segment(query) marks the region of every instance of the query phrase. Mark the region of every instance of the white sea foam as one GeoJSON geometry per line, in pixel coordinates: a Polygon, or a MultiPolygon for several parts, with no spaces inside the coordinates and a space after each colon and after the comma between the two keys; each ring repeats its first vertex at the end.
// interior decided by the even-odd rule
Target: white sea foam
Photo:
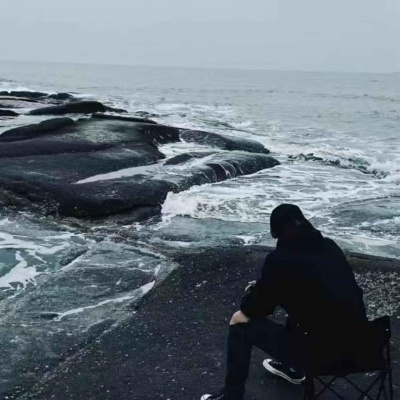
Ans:
{"type": "Polygon", "coordinates": [[[100,181],[118,179],[132,176],[140,174],[149,174],[157,168],[157,164],[154,165],[144,166],[127,168],[115,171],[109,173],[96,175],[82,180],[77,181],[76,184],[82,184],[100,181]]]}
{"type": "Polygon", "coordinates": [[[237,238],[242,240],[244,245],[250,245],[256,243],[259,239],[259,237],[255,236],[254,236],[236,235],[237,238]]]}
{"type": "MultiPolygon", "coordinates": [[[[228,181],[194,187],[184,192],[176,193],[169,193],[162,207],[163,223],[167,223],[177,216],[184,216],[203,219],[211,218],[226,221],[256,223],[264,223],[268,220],[272,209],[282,202],[288,202],[298,204],[304,211],[307,217],[317,221],[319,227],[329,234],[338,232],[337,226],[340,221],[333,217],[338,207],[346,208],[346,204],[357,204],[358,199],[365,199],[367,195],[370,200],[376,199],[389,198],[396,193],[396,186],[388,185],[383,181],[357,171],[339,170],[332,166],[323,166],[306,162],[297,162],[293,164],[286,164],[248,176],[241,177],[228,181]]],[[[358,235],[356,241],[361,247],[365,248],[367,241],[370,240],[368,249],[371,251],[373,244],[380,245],[381,240],[375,242],[373,232],[361,235],[355,223],[350,230],[339,228],[343,237],[351,237],[358,235]]],[[[384,245],[395,246],[395,241],[390,232],[386,232],[383,241],[384,245]]],[[[244,243],[251,235],[251,227],[249,227],[249,234],[237,236],[244,238],[244,243]]]]}
{"type": "Polygon", "coordinates": [[[191,242],[177,241],[168,240],[168,245],[175,247],[182,247],[187,248],[185,247],[189,247],[193,244],[191,242]]]}
{"type": "MultiPolygon", "coordinates": [[[[22,249],[35,258],[39,255],[51,255],[56,253],[68,247],[69,245],[68,243],[64,243],[57,245],[52,244],[44,245],[40,245],[36,240],[31,239],[24,235],[9,234],[4,232],[0,232],[0,249],[22,249]]],[[[66,235],[63,239],[71,238],[72,234],[66,235]]],[[[45,238],[42,238],[44,242],[49,241],[45,238]]]]}
{"type": "Polygon", "coordinates": [[[152,281],[136,290],[131,294],[123,296],[116,298],[104,300],[100,302],[93,305],[75,308],[58,314],[58,315],[55,321],[59,322],[64,318],[68,316],[79,314],[83,312],[110,304],[115,303],[120,303],[138,298],[138,297],[147,293],[154,287],[156,281],[152,281]]]}
{"type": "MultiPolygon", "coordinates": [[[[0,90],[3,91],[19,91],[32,92],[36,92],[37,90],[24,86],[19,85],[14,82],[8,81],[0,81],[0,90]]],[[[46,93],[52,94],[56,92],[49,92],[42,90],[38,90],[39,91],[45,93],[46,93]]]]}
{"type": "Polygon", "coordinates": [[[35,278],[43,271],[51,270],[58,263],[57,255],[71,246],[71,239],[78,238],[84,240],[82,235],[78,235],[71,232],[63,231],[55,231],[41,225],[38,221],[34,222],[20,214],[18,216],[6,217],[0,221],[1,230],[0,233],[0,252],[15,251],[15,259],[19,262],[9,272],[0,277],[3,287],[14,288],[25,288],[29,282],[35,283],[35,278]]]}
{"type": "Polygon", "coordinates": [[[29,266],[26,260],[22,257],[20,252],[16,252],[16,259],[18,263],[11,271],[1,277],[0,278],[0,288],[13,288],[13,284],[21,288],[25,288],[27,284],[31,283],[35,284],[35,277],[41,274],[37,271],[35,266],[29,266]]]}

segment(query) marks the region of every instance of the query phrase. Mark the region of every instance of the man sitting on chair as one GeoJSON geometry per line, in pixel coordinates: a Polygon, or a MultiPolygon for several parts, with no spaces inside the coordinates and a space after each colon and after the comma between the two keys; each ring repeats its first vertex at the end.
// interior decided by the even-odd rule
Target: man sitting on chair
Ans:
{"type": "Polygon", "coordinates": [[[308,335],[326,346],[326,350],[332,349],[331,344],[347,337],[355,338],[367,321],[362,290],[357,284],[352,270],[339,246],[331,239],[323,237],[304,216],[299,207],[289,204],[282,204],[273,210],[270,219],[271,236],[278,240],[275,250],[268,254],[263,265],[260,278],[246,289],[246,293],[242,300],[240,310],[234,313],[230,322],[227,349],[227,371],[224,388],[219,394],[203,395],[201,400],[243,400],[250,362],[252,346],[258,347],[273,358],[264,360],[263,365],[271,373],[281,377],[294,384],[300,384],[304,379],[304,375],[296,370],[306,357],[302,356],[298,338],[308,335]],[[281,307],[289,314],[285,326],[276,323],[265,317],[272,314],[277,306],[281,307]]]}

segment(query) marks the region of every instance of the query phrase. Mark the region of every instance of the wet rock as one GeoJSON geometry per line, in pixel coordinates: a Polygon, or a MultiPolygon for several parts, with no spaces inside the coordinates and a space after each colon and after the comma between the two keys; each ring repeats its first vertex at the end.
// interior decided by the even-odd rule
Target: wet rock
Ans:
{"type": "Polygon", "coordinates": [[[0,356],[2,360],[0,367],[0,399],[13,398],[16,393],[21,393],[34,384],[38,379],[84,347],[91,344],[105,331],[118,321],[129,317],[143,292],[141,287],[155,280],[154,274],[159,265],[166,262],[154,255],[149,255],[132,246],[107,241],[95,245],[82,261],[66,267],[56,272],[47,272],[39,285],[34,285],[2,302],[2,313],[0,313],[0,356]]]}
{"type": "Polygon", "coordinates": [[[13,97],[8,96],[4,97],[0,96],[0,108],[5,109],[29,109],[43,107],[47,105],[44,101],[40,100],[29,99],[13,97]]]}
{"type": "MultiPolygon", "coordinates": [[[[154,164],[165,156],[157,149],[157,145],[179,141],[179,129],[130,117],[112,116],[101,114],[88,119],[82,119],[75,122],[68,118],[58,118],[6,131],[0,138],[0,178],[1,196],[8,204],[27,207],[45,214],[56,214],[81,218],[97,218],[128,212],[140,219],[157,214],[168,193],[186,190],[193,186],[217,182],[256,172],[280,164],[274,159],[264,154],[244,152],[208,153],[196,152],[173,159],[164,165],[154,164]],[[185,161],[191,158],[204,158],[201,162],[173,170],[174,165],[185,161]]],[[[250,145],[240,139],[241,149],[250,145]]],[[[254,148],[259,144],[249,141],[254,148]]]]}
{"type": "Polygon", "coordinates": [[[40,193],[47,192],[49,196],[55,200],[59,214],[81,218],[96,217],[119,213],[143,207],[157,207],[161,205],[170,191],[177,192],[188,189],[192,186],[221,181],[242,175],[250,174],[265,168],[270,168],[278,164],[276,160],[265,155],[230,154],[229,157],[217,153],[211,160],[207,160],[205,164],[178,171],[172,175],[167,171],[161,171],[147,175],[138,174],[130,177],[108,180],[102,180],[76,185],[66,186],[62,185],[41,187],[40,193]]]}
{"type": "Polygon", "coordinates": [[[58,93],[54,94],[51,94],[47,96],[48,99],[57,100],[65,101],[66,100],[70,100],[74,99],[74,96],[72,94],[68,93],[58,93]]]}
{"type": "Polygon", "coordinates": [[[4,132],[0,136],[0,142],[9,142],[25,140],[33,138],[51,133],[60,133],[64,131],[66,127],[71,127],[76,123],[70,118],[55,118],[49,120],[43,121],[37,124],[33,124],[15,128],[9,130],[4,132]]]}
{"type": "Polygon", "coordinates": [[[106,110],[105,106],[101,103],[96,101],[79,101],[75,102],[72,102],[61,105],[52,106],[36,109],[29,112],[30,115],[60,115],[78,113],[89,114],[97,112],[105,112],[106,110]]]}
{"type": "Polygon", "coordinates": [[[120,179],[105,181],[101,181],[77,185],[43,185],[42,189],[48,193],[48,198],[54,199],[56,206],[56,212],[65,216],[71,216],[79,218],[89,218],[105,216],[125,212],[134,209],[139,209],[139,211],[153,209],[152,216],[156,210],[159,210],[167,195],[171,191],[177,190],[177,186],[173,182],[158,180],[150,180],[145,177],[135,177],[135,179],[126,180],[120,179]]]}
{"type": "Polygon", "coordinates": [[[96,113],[91,117],[96,118],[108,120],[115,120],[131,122],[143,123],[152,124],[157,124],[156,122],[146,118],[136,117],[129,117],[113,115],[101,113],[96,113]]]}
{"type": "MultiPolygon", "coordinates": [[[[37,140],[31,154],[40,149],[41,153],[28,156],[21,156],[18,151],[25,151],[25,147],[18,147],[16,143],[12,143],[4,149],[0,143],[0,156],[3,149],[3,155],[7,157],[7,150],[13,151],[13,157],[0,158],[0,177],[7,180],[19,180],[37,184],[42,182],[73,183],[89,177],[131,167],[152,164],[164,156],[158,149],[147,143],[133,143],[122,146],[113,146],[109,144],[96,144],[81,142],[72,143],[60,142],[58,148],[53,148],[54,152],[49,155],[42,155],[49,150],[48,143],[45,142],[41,148],[37,146],[37,140]],[[62,153],[67,150],[72,151],[71,153],[62,153]],[[16,146],[14,150],[12,145],[16,146]]],[[[27,141],[28,148],[32,141],[27,141]]]]}
{"type": "MultiPolygon", "coordinates": [[[[41,124],[6,132],[0,144],[0,166],[1,196],[7,204],[26,208],[27,205],[40,212],[49,213],[72,209],[67,215],[86,215],[85,208],[79,209],[80,188],[74,186],[73,183],[92,176],[144,165],[152,164],[165,156],[157,149],[157,144],[179,140],[179,133],[178,129],[160,125],[139,123],[123,120],[95,118],[87,120],[78,121],[60,131],[50,129],[59,126],[47,121],[41,124]],[[77,196],[78,205],[74,205],[72,194],[77,196]],[[44,136],[29,139],[32,134],[44,136]],[[48,126],[49,130],[38,129],[44,125],[48,126]],[[61,199],[60,207],[54,203],[59,201],[59,195],[61,199]],[[64,192],[70,192],[63,201],[64,192]],[[9,143],[3,141],[15,140],[9,143]]],[[[111,193],[109,201],[105,196],[106,191],[102,194],[94,193],[102,204],[98,211],[93,210],[89,215],[97,216],[105,212],[107,216],[119,210],[123,211],[131,206],[131,203],[125,204],[126,200],[115,200],[111,193]],[[113,203],[112,207],[107,211],[108,203],[113,203]],[[115,202],[121,205],[116,207],[115,202]]],[[[161,186],[169,188],[162,190],[162,194],[155,195],[154,200],[143,203],[139,202],[134,206],[147,207],[159,206],[159,202],[173,185],[168,183],[162,183],[161,186]]],[[[123,196],[133,196],[129,190],[141,190],[141,183],[129,189],[123,196]]],[[[155,190],[147,190],[149,195],[158,189],[156,184],[155,190]]],[[[82,192],[83,196],[88,195],[92,201],[90,193],[82,192]]],[[[88,200],[83,199],[83,204],[88,200]]],[[[145,212],[137,215],[145,215],[145,212]]]]}
{"type": "Polygon", "coordinates": [[[33,315],[32,318],[37,319],[49,320],[53,320],[57,318],[60,315],[57,313],[47,312],[44,312],[40,313],[36,314],[38,315],[33,315]]]}
{"type": "Polygon", "coordinates": [[[290,155],[287,157],[291,160],[310,161],[324,161],[323,158],[315,156],[314,155],[313,153],[304,154],[302,153],[298,155],[290,155]]]}
{"type": "Polygon", "coordinates": [[[213,133],[201,131],[189,130],[182,131],[180,136],[183,141],[188,142],[192,142],[213,147],[215,147],[226,150],[240,150],[255,153],[262,153],[267,154],[270,152],[260,143],[252,140],[220,134],[213,133]]]}
{"type": "MultiPolygon", "coordinates": [[[[54,275],[44,283],[39,291],[33,292],[26,298],[24,306],[28,309],[35,310],[36,316],[49,319],[55,314],[59,318],[61,313],[73,310],[77,311],[69,315],[74,316],[80,312],[79,308],[91,307],[100,303],[104,300],[111,298],[118,298],[119,295],[125,294],[154,280],[153,274],[133,268],[114,268],[105,266],[101,267],[95,264],[85,263],[80,263],[59,273],[54,275]],[[57,311],[57,313],[49,313],[48,309],[57,311]],[[43,292],[46,292],[45,302],[43,298],[43,292]]],[[[67,313],[64,318],[68,317],[67,313]]]]}
{"type": "Polygon", "coordinates": [[[79,137],[89,139],[97,142],[104,141],[135,142],[144,142],[151,143],[156,146],[163,144],[171,143],[179,141],[179,129],[174,127],[159,124],[131,121],[130,118],[120,117],[114,118],[94,116],[88,120],[80,122],[80,126],[79,137]]]}
{"type": "MultiPolygon", "coordinates": [[[[37,156],[41,156],[61,154],[84,153],[89,153],[111,149],[116,146],[114,144],[104,143],[94,143],[89,141],[79,140],[73,141],[60,138],[56,138],[50,141],[45,138],[41,138],[17,141],[11,141],[1,142],[1,135],[0,137],[0,159],[5,158],[15,158],[19,157],[23,158],[20,162],[27,167],[29,162],[31,165],[35,162],[35,158],[27,158],[25,157],[37,156]]],[[[164,156],[158,152],[158,156],[154,158],[155,161],[164,156]]],[[[154,152],[154,147],[149,149],[149,151],[154,152]]],[[[73,158],[69,157],[69,162],[71,162],[73,158]]],[[[0,165],[3,165],[0,161],[0,165]]]]}
{"type": "Polygon", "coordinates": [[[33,207],[39,206],[42,213],[53,213],[81,218],[99,217],[149,207],[157,211],[170,191],[177,192],[188,189],[192,186],[216,182],[259,171],[279,164],[277,160],[262,154],[238,153],[216,154],[207,158],[203,164],[197,165],[171,172],[161,166],[148,172],[141,169],[132,168],[129,177],[122,178],[113,171],[152,163],[157,156],[158,150],[145,143],[137,143],[128,148],[116,148],[90,154],[62,154],[51,156],[43,156],[38,159],[27,157],[0,160],[0,183],[4,190],[10,191],[30,201],[33,207]],[[94,181],[75,183],[94,176],[94,181]],[[102,175],[111,172],[111,176],[106,177],[102,175]]]}
{"type": "Polygon", "coordinates": [[[19,114],[13,111],[9,110],[0,109],[0,117],[14,117],[19,115],[19,114]]]}
{"type": "Polygon", "coordinates": [[[44,98],[48,96],[48,94],[43,92],[27,91],[2,91],[1,93],[0,91],[0,96],[6,96],[19,97],[27,99],[32,99],[34,100],[44,98]]]}
{"type": "Polygon", "coordinates": [[[211,155],[215,153],[205,152],[192,152],[190,153],[186,153],[175,156],[167,160],[164,164],[165,165],[178,165],[192,160],[206,157],[211,155]]]}
{"type": "Polygon", "coordinates": [[[122,113],[127,113],[128,111],[124,109],[109,107],[110,106],[105,106],[106,111],[117,113],[121,114],[122,113]]]}
{"type": "MultiPolygon", "coordinates": [[[[55,398],[75,399],[79,398],[116,400],[127,398],[144,400],[185,399],[198,399],[206,392],[203,388],[218,388],[224,380],[226,338],[229,318],[239,307],[244,288],[249,280],[257,277],[266,255],[271,249],[258,246],[239,246],[196,250],[179,249],[174,258],[181,264],[163,282],[152,290],[139,304],[135,315],[118,324],[115,328],[104,333],[99,340],[86,347],[78,357],[71,357],[51,374],[47,374],[23,399],[45,400],[55,398]]],[[[254,349],[249,378],[246,386],[248,399],[278,399],[293,400],[301,398],[302,388],[280,380],[272,380],[265,375],[262,364],[266,354],[254,349]]],[[[390,273],[392,282],[378,288],[369,282],[364,288],[367,300],[374,303],[395,281],[397,286],[400,281],[398,259],[385,262],[378,258],[370,257],[358,261],[357,267],[363,265],[363,277],[367,270],[383,274],[390,273]],[[391,264],[392,269],[387,269],[386,264],[391,264]]],[[[392,342],[393,358],[397,363],[400,356],[400,326],[397,309],[392,318],[393,337],[392,342]]],[[[362,388],[366,382],[371,382],[371,377],[361,374],[355,377],[362,388]]],[[[283,313],[278,313],[278,321],[282,323],[285,319],[283,313]]],[[[399,371],[396,367],[394,380],[399,379],[399,371]]],[[[346,389],[345,384],[339,383],[338,390],[346,389]]],[[[391,299],[387,297],[381,303],[391,303],[391,299]]],[[[395,386],[395,397],[400,390],[395,386]]],[[[352,393],[348,386],[346,393],[352,393]]],[[[354,259],[350,262],[355,266],[354,259]]]]}
{"type": "MultiPolygon", "coordinates": [[[[66,153],[78,153],[98,151],[116,147],[122,147],[134,151],[140,147],[148,149],[152,155],[152,160],[156,161],[165,156],[156,149],[159,144],[174,142],[179,140],[179,129],[158,124],[138,123],[123,119],[95,117],[88,120],[79,120],[75,122],[69,118],[56,118],[36,124],[15,128],[5,132],[0,137],[0,157],[19,157],[35,155],[46,155],[66,153]],[[9,144],[3,142],[14,142],[9,144]]],[[[132,166],[144,164],[133,163],[132,166]]]]}
{"type": "Polygon", "coordinates": [[[147,118],[159,118],[161,116],[160,114],[152,113],[145,111],[139,110],[141,111],[137,111],[134,113],[142,117],[147,118]]]}

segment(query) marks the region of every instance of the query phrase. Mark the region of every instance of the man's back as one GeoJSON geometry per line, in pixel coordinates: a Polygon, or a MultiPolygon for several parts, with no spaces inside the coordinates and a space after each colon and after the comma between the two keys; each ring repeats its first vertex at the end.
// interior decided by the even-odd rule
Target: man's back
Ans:
{"type": "Polygon", "coordinates": [[[251,292],[243,298],[241,310],[252,319],[272,314],[276,306],[280,306],[286,310],[289,316],[288,321],[288,327],[296,327],[306,331],[321,333],[355,326],[366,321],[366,316],[362,291],[357,284],[352,271],[343,253],[333,240],[324,237],[316,229],[307,229],[303,235],[295,240],[278,240],[277,249],[268,255],[262,269],[261,278],[251,292]]]}

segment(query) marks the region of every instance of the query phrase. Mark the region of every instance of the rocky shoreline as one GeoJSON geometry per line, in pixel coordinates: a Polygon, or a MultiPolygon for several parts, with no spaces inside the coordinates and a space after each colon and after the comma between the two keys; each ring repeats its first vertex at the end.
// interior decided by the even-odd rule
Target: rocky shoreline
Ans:
{"type": "MultiPolygon", "coordinates": [[[[53,399],[124,399],[141,400],[170,399],[190,400],[199,399],[201,394],[219,387],[223,379],[225,338],[229,316],[237,309],[243,289],[247,282],[257,276],[261,264],[269,249],[261,246],[240,246],[197,251],[187,250],[169,255],[179,266],[142,299],[130,316],[89,343],[42,378],[22,399],[48,400],[53,399]]],[[[400,276],[400,262],[396,260],[349,254],[349,259],[365,292],[371,318],[390,312],[393,316],[392,320],[393,336],[392,341],[395,372],[395,396],[400,394],[398,365],[400,354],[399,292],[400,276]]],[[[248,387],[247,400],[267,398],[280,399],[298,399],[301,394],[300,389],[280,380],[270,379],[261,367],[263,353],[255,350],[248,387]]],[[[350,390],[349,386],[342,386],[342,390],[350,390]]]]}
{"type": "MultiPolygon", "coordinates": [[[[71,117],[51,118],[35,124],[21,126],[4,131],[0,136],[0,200],[7,206],[23,207],[40,213],[83,218],[98,217],[151,208],[157,214],[168,193],[186,190],[195,185],[217,182],[256,172],[279,164],[260,143],[247,139],[162,125],[145,118],[123,116],[114,113],[124,111],[110,108],[96,101],[72,101],[44,107],[39,101],[53,103],[53,98],[33,92],[28,100],[24,97],[16,97],[17,92],[10,92],[6,97],[0,93],[0,105],[8,101],[7,108],[20,107],[23,101],[39,107],[27,111],[28,115],[41,116],[66,115],[71,117]],[[165,157],[158,149],[159,145],[182,141],[206,145],[226,152],[189,154],[162,162],[165,157]],[[79,119],[70,118],[76,113],[79,119]],[[84,113],[92,116],[83,118],[84,113]],[[191,163],[194,159],[200,162],[191,163]]],[[[64,93],[56,98],[65,98],[64,93]]]]}
{"type": "MultiPolygon", "coordinates": [[[[122,231],[117,227],[159,219],[162,206],[169,192],[176,193],[198,186],[248,175],[280,164],[264,146],[256,141],[227,135],[163,125],[138,113],[132,115],[90,99],[80,99],[69,93],[16,92],[0,92],[0,206],[12,215],[35,215],[39,228],[45,223],[50,235],[63,234],[63,224],[75,228],[68,249],[60,250],[52,270],[44,268],[32,271],[33,278],[22,283],[13,279],[12,271],[32,268],[20,255],[2,279],[7,283],[0,290],[0,398],[9,399],[163,399],[197,399],[202,392],[219,386],[223,372],[224,336],[228,317],[234,311],[244,286],[255,277],[268,248],[239,245],[240,240],[228,240],[223,245],[212,243],[219,224],[210,229],[194,224],[189,229],[160,233],[163,240],[178,243],[178,249],[148,239],[152,233],[122,231]],[[198,144],[201,150],[168,157],[161,151],[163,145],[183,142],[198,144]],[[197,235],[204,238],[200,246],[184,247],[197,235]]],[[[371,317],[388,313],[393,315],[395,356],[398,360],[399,261],[355,254],[348,255],[367,294],[371,317]]],[[[277,381],[267,381],[258,363],[250,382],[249,399],[264,398],[268,393],[274,398],[290,399],[298,397],[298,391],[277,381]]]]}

